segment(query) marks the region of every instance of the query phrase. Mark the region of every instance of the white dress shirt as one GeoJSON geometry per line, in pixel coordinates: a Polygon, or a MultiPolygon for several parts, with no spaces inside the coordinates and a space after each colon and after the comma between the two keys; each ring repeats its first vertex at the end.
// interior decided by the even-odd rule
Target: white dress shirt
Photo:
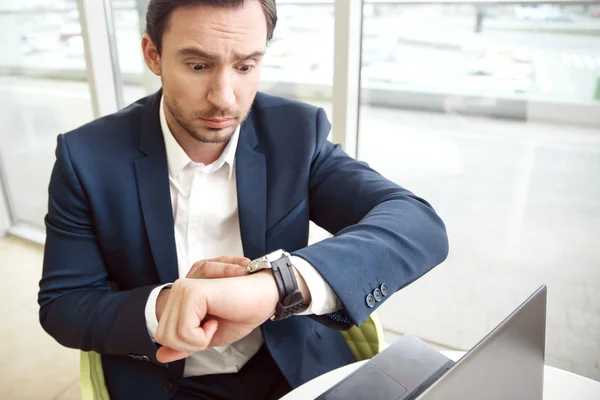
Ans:
{"type": "MultiPolygon", "coordinates": [[[[163,101],[161,98],[160,111],[160,119],[167,155],[177,257],[179,277],[185,277],[196,261],[223,256],[244,256],[243,252],[238,213],[235,165],[235,154],[241,129],[237,129],[218,160],[209,165],[193,162],[174,138],[169,128],[165,117],[163,101]]],[[[257,328],[244,338],[228,346],[214,347],[193,354],[186,359],[184,377],[238,372],[248,360],[254,356],[263,344],[262,332],[257,328]]],[[[292,263],[304,279],[311,294],[311,305],[301,314],[326,314],[339,309],[339,301],[330,287],[312,265],[301,258],[292,256],[292,263]]],[[[145,310],[147,328],[152,341],[158,326],[155,310],[158,294],[167,284],[154,289],[149,296],[145,310]]]]}

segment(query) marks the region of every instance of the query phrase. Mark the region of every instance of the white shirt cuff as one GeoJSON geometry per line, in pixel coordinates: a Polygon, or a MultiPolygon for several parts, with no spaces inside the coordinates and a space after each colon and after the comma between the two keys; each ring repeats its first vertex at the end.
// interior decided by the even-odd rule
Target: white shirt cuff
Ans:
{"type": "Polygon", "coordinates": [[[148,333],[152,341],[155,341],[154,337],[158,326],[158,321],[156,315],[156,303],[160,292],[163,288],[172,286],[172,283],[168,283],[153,289],[148,298],[145,309],[145,313],[146,325],[148,333]]]}
{"type": "Polygon", "coordinates": [[[302,258],[292,255],[291,260],[292,264],[305,281],[311,296],[311,302],[306,310],[296,315],[311,315],[309,314],[321,315],[337,311],[341,308],[341,303],[327,282],[322,277],[318,271],[307,261],[302,258]]]}

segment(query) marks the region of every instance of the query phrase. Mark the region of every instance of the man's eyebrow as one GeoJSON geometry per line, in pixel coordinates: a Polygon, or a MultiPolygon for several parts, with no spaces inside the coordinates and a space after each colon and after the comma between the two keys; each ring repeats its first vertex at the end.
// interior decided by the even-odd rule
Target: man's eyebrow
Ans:
{"type": "MultiPolygon", "coordinates": [[[[187,47],[179,50],[178,54],[182,56],[192,56],[202,58],[213,61],[217,61],[221,58],[219,55],[202,50],[196,47],[187,47]]],[[[265,54],[265,50],[258,50],[249,54],[245,54],[235,53],[235,58],[238,60],[244,60],[252,58],[261,57],[265,54]]]]}

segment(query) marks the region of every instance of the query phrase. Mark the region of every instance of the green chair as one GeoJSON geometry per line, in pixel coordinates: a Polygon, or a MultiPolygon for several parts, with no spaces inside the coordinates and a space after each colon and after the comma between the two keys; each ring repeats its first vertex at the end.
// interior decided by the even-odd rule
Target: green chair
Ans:
{"type": "Polygon", "coordinates": [[[356,361],[361,361],[369,359],[376,355],[384,349],[385,344],[382,326],[378,317],[374,312],[363,323],[360,327],[355,326],[347,331],[341,331],[356,361]]]}
{"type": "Polygon", "coordinates": [[[80,351],[80,387],[82,400],[111,400],[105,384],[100,354],[93,351],[80,351]]]}
{"type": "MultiPolygon", "coordinates": [[[[382,326],[376,314],[372,314],[359,328],[355,326],[348,331],[343,331],[342,333],[356,361],[360,361],[372,358],[382,350],[385,346],[382,326]]],[[[82,400],[110,400],[110,398],[105,384],[100,354],[92,351],[88,352],[80,351],[80,383],[82,400]]]]}

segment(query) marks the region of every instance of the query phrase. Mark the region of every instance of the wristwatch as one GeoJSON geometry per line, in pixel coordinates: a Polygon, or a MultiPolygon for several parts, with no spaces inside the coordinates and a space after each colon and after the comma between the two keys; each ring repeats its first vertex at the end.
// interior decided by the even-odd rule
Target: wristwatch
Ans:
{"type": "Polygon", "coordinates": [[[290,254],[281,249],[251,261],[246,268],[249,273],[254,273],[264,269],[271,269],[276,282],[279,294],[279,302],[277,303],[275,313],[270,319],[274,321],[279,321],[306,309],[308,305],[304,304],[304,299],[301,292],[298,287],[297,281],[294,274],[294,269],[290,259],[290,254]]]}

